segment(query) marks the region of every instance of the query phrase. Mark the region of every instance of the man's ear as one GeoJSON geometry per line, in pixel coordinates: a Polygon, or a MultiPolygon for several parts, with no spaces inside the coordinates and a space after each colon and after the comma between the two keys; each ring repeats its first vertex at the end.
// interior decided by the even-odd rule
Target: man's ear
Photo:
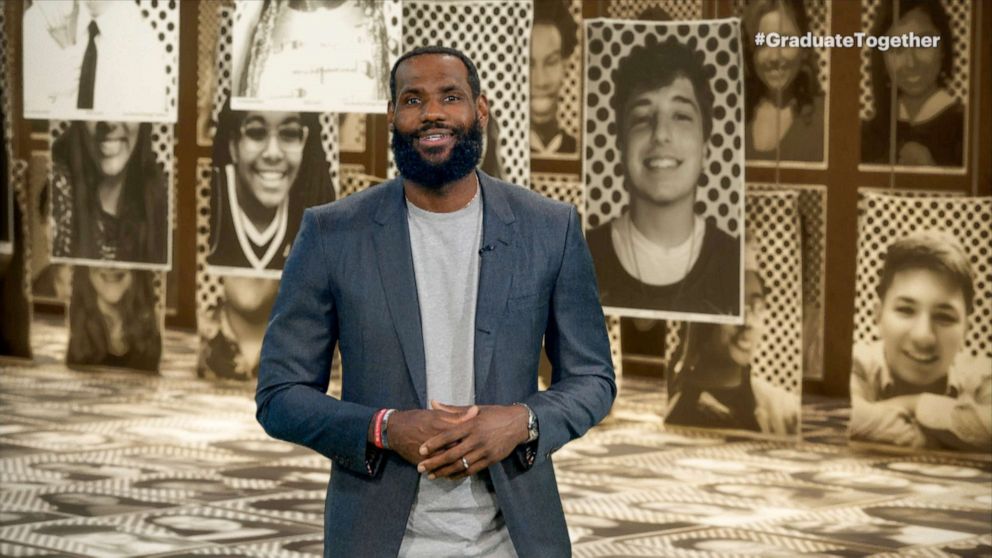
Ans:
{"type": "Polygon", "coordinates": [[[393,101],[387,101],[387,114],[386,112],[387,119],[387,128],[392,131],[395,112],[395,106],[393,101]]]}
{"type": "Polygon", "coordinates": [[[480,93],[476,100],[476,108],[482,128],[485,128],[490,117],[489,105],[488,100],[485,94],[480,93]]]}
{"type": "Polygon", "coordinates": [[[880,301],[876,301],[873,306],[872,310],[873,314],[873,320],[876,325],[878,325],[880,321],[881,316],[882,302],[880,301]]]}

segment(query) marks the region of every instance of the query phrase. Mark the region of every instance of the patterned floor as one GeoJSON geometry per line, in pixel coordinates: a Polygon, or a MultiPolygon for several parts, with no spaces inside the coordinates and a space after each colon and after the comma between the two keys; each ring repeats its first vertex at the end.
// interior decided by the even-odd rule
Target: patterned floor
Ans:
{"type": "MultiPolygon", "coordinates": [[[[329,464],[308,450],[267,439],[255,421],[251,386],[209,383],[190,377],[195,355],[194,336],[169,332],[162,378],[114,372],[77,372],[60,365],[65,340],[59,323],[36,322],[36,363],[0,365],[0,556],[214,556],[291,557],[320,555],[322,510],[329,464]]],[[[842,429],[849,410],[842,401],[814,399],[804,404],[804,444],[798,445],[664,431],[660,419],[662,383],[627,379],[609,420],[555,455],[560,487],[576,557],[661,556],[992,556],[992,466],[987,462],[856,452],[846,447],[842,429]]]]}

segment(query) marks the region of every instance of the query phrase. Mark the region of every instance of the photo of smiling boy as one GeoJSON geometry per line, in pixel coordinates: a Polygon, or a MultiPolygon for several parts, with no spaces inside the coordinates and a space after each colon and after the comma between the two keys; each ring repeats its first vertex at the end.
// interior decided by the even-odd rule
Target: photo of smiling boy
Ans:
{"type": "Polygon", "coordinates": [[[741,240],[719,229],[716,225],[695,212],[698,188],[706,166],[709,142],[713,128],[714,98],[701,57],[695,50],[671,38],[656,46],[635,46],[614,73],[615,94],[613,99],[624,184],[630,200],[627,212],[586,234],[595,265],[602,304],[608,311],[625,315],[627,309],[666,312],[652,317],[723,316],[741,316],[741,240]]]}
{"type": "Polygon", "coordinates": [[[305,208],[335,200],[326,153],[321,142],[321,126],[316,113],[285,112],[235,111],[226,106],[221,112],[215,138],[213,158],[214,172],[210,204],[209,249],[207,259],[209,271],[221,275],[237,274],[278,278],[299,226],[305,208]]]}
{"type": "Polygon", "coordinates": [[[879,340],[871,343],[855,343],[850,384],[852,403],[849,435],[852,440],[921,448],[987,451],[992,448],[992,367],[988,359],[973,358],[963,347],[973,309],[975,293],[973,269],[966,253],[956,238],[942,231],[924,230],[898,239],[888,247],[879,280],[875,317],[879,340]]]}

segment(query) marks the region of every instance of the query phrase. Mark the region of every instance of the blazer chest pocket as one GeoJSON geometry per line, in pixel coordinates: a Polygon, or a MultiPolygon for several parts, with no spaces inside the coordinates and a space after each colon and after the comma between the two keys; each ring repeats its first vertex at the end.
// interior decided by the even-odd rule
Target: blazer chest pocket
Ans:
{"type": "Polygon", "coordinates": [[[550,291],[545,289],[544,291],[534,292],[511,296],[508,300],[508,308],[511,310],[521,310],[532,309],[548,305],[549,301],[550,291]]]}

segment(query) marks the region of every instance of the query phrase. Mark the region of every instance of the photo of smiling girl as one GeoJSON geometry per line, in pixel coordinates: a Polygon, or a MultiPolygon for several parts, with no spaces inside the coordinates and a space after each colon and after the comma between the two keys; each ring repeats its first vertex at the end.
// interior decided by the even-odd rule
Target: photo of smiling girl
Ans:
{"type": "MultiPolygon", "coordinates": [[[[745,138],[746,157],[749,163],[757,160],[815,162],[822,162],[824,158],[825,135],[824,124],[825,100],[818,76],[818,53],[815,49],[797,48],[774,48],[754,45],[754,41],[744,40],[746,133],[745,138]]],[[[810,18],[804,0],[752,0],[743,8],[742,23],[745,37],[751,37],[758,33],[777,33],[784,36],[806,35],[811,29],[810,18]]]]}
{"type": "Polygon", "coordinates": [[[152,149],[152,124],[135,122],[73,121],[51,146],[52,169],[50,177],[53,229],[52,260],[61,263],[86,263],[107,265],[110,261],[147,269],[168,269],[171,244],[169,224],[170,199],[165,174],[152,149]]]}
{"type": "Polygon", "coordinates": [[[162,349],[160,317],[154,292],[152,272],[125,269],[87,267],[79,266],[74,268],[69,314],[69,339],[65,362],[70,366],[104,366],[126,368],[153,372],[158,370],[162,349]]]}
{"type": "Polygon", "coordinates": [[[335,196],[326,155],[321,143],[321,126],[315,113],[234,111],[225,106],[220,115],[214,143],[214,173],[210,204],[209,250],[207,260],[209,272],[221,275],[235,274],[278,278],[298,229],[304,208],[333,201],[335,196]]]}
{"type": "Polygon", "coordinates": [[[988,452],[992,448],[992,365],[987,358],[976,358],[963,349],[970,319],[974,317],[975,279],[971,262],[960,242],[950,234],[936,230],[922,230],[896,240],[887,249],[878,284],[875,318],[879,341],[855,343],[850,384],[852,408],[848,434],[852,440],[908,447],[988,452]]]}

